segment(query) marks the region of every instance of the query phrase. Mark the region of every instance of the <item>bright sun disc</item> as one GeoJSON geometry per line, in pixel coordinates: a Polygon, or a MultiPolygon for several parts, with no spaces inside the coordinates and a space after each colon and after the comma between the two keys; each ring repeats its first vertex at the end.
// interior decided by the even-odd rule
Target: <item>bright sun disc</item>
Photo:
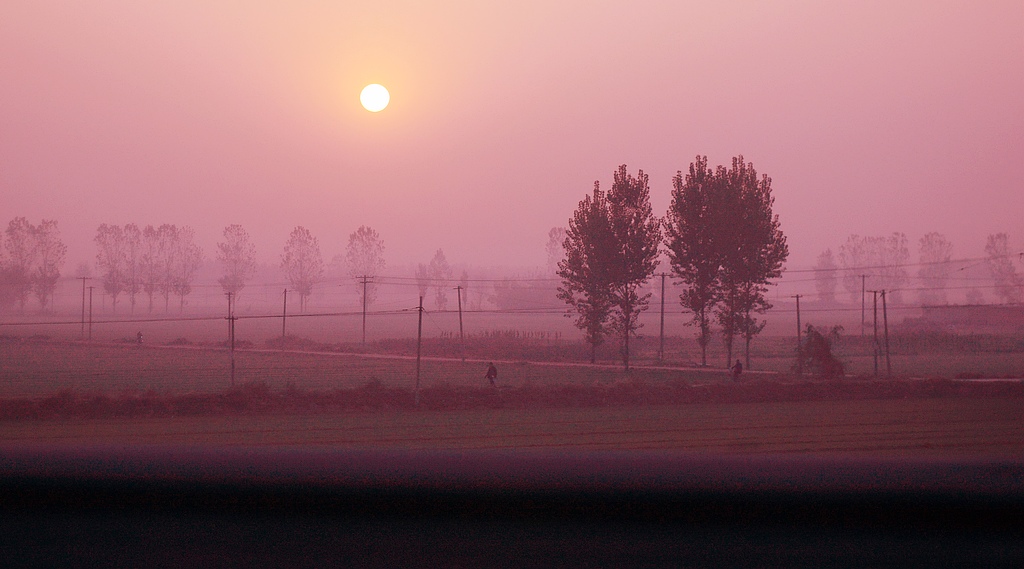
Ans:
{"type": "Polygon", "coordinates": [[[360,102],[365,109],[372,112],[378,112],[386,108],[390,100],[390,95],[387,89],[383,86],[379,84],[371,84],[364,87],[360,95],[360,102]]]}

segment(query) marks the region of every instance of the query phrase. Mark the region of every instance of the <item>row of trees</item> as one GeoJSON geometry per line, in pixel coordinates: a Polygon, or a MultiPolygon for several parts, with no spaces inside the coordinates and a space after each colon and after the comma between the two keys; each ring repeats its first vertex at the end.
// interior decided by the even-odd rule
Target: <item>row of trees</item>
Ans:
{"type": "MultiPolygon", "coordinates": [[[[148,310],[152,311],[155,296],[163,295],[166,312],[171,295],[178,296],[181,309],[191,291],[195,276],[203,261],[203,252],[195,242],[193,229],[169,224],[140,228],[133,223],[122,226],[103,224],[97,230],[95,240],[98,249],[97,265],[101,270],[104,290],[111,295],[115,311],[119,296],[127,294],[134,313],[138,294],[148,295],[148,310]]],[[[293,289],[300,295],[300,309],[305,310],[307,300],[316,284],[322,280],[324,268],[318,240],[304,227],[298,226],[291,233],[285,244],[280,265],[293,289]]],[[[225,293],[239,294],[256,272],[256,249],[245,229],[239,225],[231,225],[224,228],[222,241],[217,244],[217,259],[225,271],[218,280],[225,293]]],[[[371,228],[361,227],[349,237],[348,254],[350,273],[354,276],[372,276],[384,268],[382,239],[371,228]]]]}
{"type": "MultiPolygon", "coordinates": [[[[835,303],[839,280],[853,303],[860,302],[865,282],[873,288],[888,290],[895,305],[906,302],[902,291],[910,277],[907,267],[911,258],[906,235],[899,231],[887,236],[868,236],[850,235],[835,256],[830,248],[818,255],[814,270],[815,285],[818,297],[824,303],[835,303]]],[[[947,292],[948,284],[955,270],[952,257],[953,245],[942,233],[930,232],[918,241],[917,288],[920,304],[929,305],[948,303],[947,292]]],[[[1007,233],[996,233],[988,236],[985,248],[985,264],[993,281],[996,294],[1004,303],[1017,303],[1021,302],[1024,279],[1017,273],[1009,247],[1007,233]]]]}
{"type": "Polygon", "coordinates": [[[135,224],[118,225],[100,224],[94,239],[98,249],[96,263],[102,274],[101,280],[104,291],[111,296],[113,309],[115,313],[119,296],[127,295],[133,313],[140,293],[148,296],[148,309],[152,312],[155,296],[163,295],[166,312],[171,295],[179,296],[179,306],[183,308],[186,296],[190,294],[195,275],[202,262],[202,249],[195,243],[194,232],[190,227],[165,224],[156,227],[149,225],[142,228],[135,224]]]}
{"type": "Polygon", "coordinates": [[[0,308],[5,308],[18,303],[23,311],[29,297],[34,293],[44,311],[48,307],[66,259],[67,246],[61,240],[57,222],[52,220],[43,220],[37,225],[30,223],[25,217],[15,217],[9,223],[3,234],[3,246],[0,250],[0,308]]]}
{"type": "Polygon", "coordinates": [[[765,295],[772,280],[780,276],[789,251],[777,217],[772,211],[771,179],[766,176],[758,177],[754,167],[740,156],[733,158],[731,169],[720,165],[712,171],[705,157],[698,156],[685,175],[680,171],[673,179],[672,202],[664,219],[654,216],[649,199],[648,178],[641,169],[636,177],[629,175],[624,164],[615,172],[611,189],[604,193],[596,181],[592,194],[585,197],[570,220],[563,243],[564,257],[557,265],[562,282],[557,295],[579,314],[576,323],[592,347],[591,361],[595,360],[596,348],[610,332],[621,337],[624,368],[629,369],[629,341],[639,328],[638,316],[648,308],[651,293],[641,294],[641,289],[654,274],[662,247],[667,254],[673,275],[685,288],[679,299],[682,306],[692,312],[702,355],[702,364],[706,366],[713,317],[720,324],[730,362],[736,337],[744,338],[748,363],[750,341],[766,324],[756,317],[772,306],[765,295]]]}

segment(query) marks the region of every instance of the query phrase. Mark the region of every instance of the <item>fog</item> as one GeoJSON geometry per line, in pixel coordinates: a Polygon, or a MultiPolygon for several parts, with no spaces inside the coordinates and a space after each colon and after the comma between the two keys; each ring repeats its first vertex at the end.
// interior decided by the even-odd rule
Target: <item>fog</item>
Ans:
{"type": "Polygon", "coordinates": [[[426,262],[440,248],[454,266],[524,268],[545,265],[547,230],[565,222],[596,179],[606,186],[619,163],[649,173],[654,211],[662,215],[670,202],[671,177],[700,154],[721,165],[740,154],[773,179],[776,207],[790,246],[789,269],[808,268],[824,248],[837,249],[849,235],[907,234],[915,261],[917,239],[931,231],[943,232],[954,245],[953,257],[978,257],[989,233],[1009,232],[1012,251],[1024,244],[1019,212],[1024,211],[1024,104],[1024,7],[1014,1],[973,4],[938,2],[696,2],[664,3],[523,2],[498,7],[474,2],[285,5],[280,3],[132,2],[75,3],[12,1],[0,8],[0,218],[55,219],[69,248],[64,274],[95,258],[94,235],[99,224],[189,225],[210,264],[225,225],[240,224],[251,234],[261,263],[276,265],[290,231],[301,224],[319,239],[325,262],[343,252],[349,234],[362,224],[375,228],[384,240],[389,271],[426,262]],[[376,115],[359,107],[359,89],[375,81],[391,90],[391,106],[376,115]]]}

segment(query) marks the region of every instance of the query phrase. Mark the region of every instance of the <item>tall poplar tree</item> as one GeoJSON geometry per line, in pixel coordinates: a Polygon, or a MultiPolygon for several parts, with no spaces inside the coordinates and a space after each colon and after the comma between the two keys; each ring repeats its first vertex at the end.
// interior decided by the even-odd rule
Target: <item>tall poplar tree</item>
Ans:
{"type": "Polygon", "coordinates": [[[641,326],[638,321],[639,315],[648,308],[651,293],[640,294],[640,289],[653,275],[657,267],[659,250],[662,239],[661,220],[652,213],[647,176],[641,169],[635,178],[627,173],[626,165],[621,165],[614,174],[612,189],[607,193],[608,209],[614,240],[612,263],[611,299],[615,308],[612,314],[611,328],[621,334],[623,366],[628,372],[630,357],[630,339],[641,326]]]}
{"type": "Polygon", "coordinates": [[[583,331],[585,340],[591,345],[591,363],[595,363],[597,347],[602,344],[608,331],[607,321],[612,308],[610,285],[611,258],[610,253],[614,247],[614,234],[609,215],[609,206],[604,193],[595,181],[593,194],[585,196],[569,221],[563,246],[566,255],[558,264],[558,275],[562,280],[557,296],[579,313],[575,325],[583,331]]]}
{"type": "Polygon", "coordinates": [[[599,182],[595,182],[593,195],[586,196],[570,220],[564,242],[565,258],[558,263],[558,275],[564,280],[558,290],[558,297],[574,308],[580,315],[575,325],[583,330],[587,341],[592,345],[591,362],[596,360],[596,347],[602,343],[606,334],[613,331],[621,334],[624,369],[629,370],[630,339],[639,327],[638,317],[648,306],[650,293],[640,295],[640,288],[652,277],[657,265],[658,250],[661,240],[661,221],[653,215],[649,199],[648,177],[640,170],[635,178],[627,173],[626,166],[622,164],[615,173],[611,190],[606,194],[600,188],[599,182]]]}
{"type": "Polygon", "coordinates": [[[734,157],[731,169],[720,165],[712,173],[705,157],[698,156],[685,177],[679,171],[673,181],[673,197],[666,219],[666,243],[673,273],[686,286],[680,297],[682,305],[694,313],[694,322],[698,327],[698,341],[702,351],[702,364],[706,366],[712,314],[719,321],[727,351],[727,365],[731,362],[736,335],[745,340],[748,366],[750,342],[765,326],[756,316],[771,307],[765,295],[771,280],[779,277],[788,252],[785,237],[781,231],[778,216],[772,213],[771,179],[766,176],[758,178],[752,164],[744,162],[742,156],[734,157]]]}
{"type": "Polygon", "coordinates": [[[781,277],[783,265],[788,256],[788,247],[777,215],[773,213],[774,198],[771,193],[771,178],[765,175],[759,179],[752,163],[746,163],[741,155],[733,158],[731,169],[718,168],[716,176],[721,178],[719,186],[722,198],[721,221],[719,225],[719,249],[722,259],[720,299],[718,314],[727,351],[727,362],[731,363],[734,338],[738,335],[744,340],[746,364],[750,368],[749,347],[753,337],[763,329],[765,322],[754,315],[766,312],[772,305],[767,299],[767,291],[772,279],[781,277]]]}
{"type": "Polygon", "coordinates": [[[225,272],[219,281],[225,293],[237,294],[244,288],[247,280],[256,273],[256,259],[255,246],[251,241],[249,235],[241,225],[233,224],[226,227],[223,231],[224,241],[217,244],[217,259],[223,264],[225,272]]]}
{"type": "Polygon", "coordinates": [[[300,296],[300,311],[305,311],[307,298],[311,294],[313,286],[322,278],[324,270],[317,237],[312,236],[309,230],[301,226],[297,226],[291,233],[284,250],[282,257],[282,266],[289,280],[300,296]]]}
{"type": "Polygon", "coordinates": [[[701,349],[701,364],[707,366],[707,348],[711,339],[711,325],[712,311],[719,297],[719,273],[721,262],[716,239],[717,217],[715,179],[714,173],[707,167],[707,157],[697,156],[685,177],[680,170],[673,179],[672,200],[664,222],[666,246],[673,276],[680,279],[684,287],[680,297],[681,305],[693,313],[693,324],[697,326],[697,342],[701,349]]]}

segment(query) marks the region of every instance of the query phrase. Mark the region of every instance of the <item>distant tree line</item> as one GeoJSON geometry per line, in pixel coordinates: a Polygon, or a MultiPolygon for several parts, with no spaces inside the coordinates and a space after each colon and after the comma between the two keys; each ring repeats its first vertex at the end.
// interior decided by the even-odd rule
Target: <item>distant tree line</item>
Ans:
{"type": "Polygon", "coordinates": [[[641,169],[636,177],[628,174],[625,164],[619,167],[606,194],[595,181],[593,193],[584,198],[569,221],[563,242],[564,258],[558,263],[559,297],[578,313],[576,323],[591,346],[591,361],[607,333],[617,333],[621,341],[624,368],[629,369],[629,341],[639,328],[638,317],[648,306],[651,293],[641,294],[641,289],[655,273],[663,246],[673,274],[684,287],[679,304],[693,313],[704,366],[714,317],[721,328],[727,351],[727,360],[731,362],[735,337],[745,340],[748,365],[750,341],[766,324],[756,317],[772,306],[765,295],[772,280],[780,276],[789,251],[777,217],[772,211],[771,178],[757,175],[755,169],[740,156],[733,159],[731,167],[708,168],[706,157],[698,156],[685,175],[680,171],[673,180],[672,201],[664,219],[654,215],[650,204],[648,178],[641,169]]]}
{"type": "MultiPolygon", "coordinates": [[[[954,273],[967,267],[955,267],[952,258],[953,245],[943,234],[936,232],[927,233],[918,241],[917,278],[919,286],[907,287],[911,255],[906,234],[895,232],[887,236],[870,236],[850,235],[835,255],[830,248],[819,254],[813,268],[816,291],[820,302],[830,304],[836,302],[836,293],[840,280],[852,303],[860,303],[863,290],[887,290],[894,305],[910,302],[903,293],[908,287],[916,291],[921,305],[941,305],[949,303],[948,287],[954,273]]],[[[1013,259],[1021,257],[1010,250],[1006,232],[988,235],[986,242],[984,264],[992,281],[995,295],[1001,302],[1011,304],[1020,303],[1024,297],[1024,280],[1018,272],[1013,259]]],[[[967,293],[967,303],[981,303],[983,295],[975,288],[967,293]]]]}

